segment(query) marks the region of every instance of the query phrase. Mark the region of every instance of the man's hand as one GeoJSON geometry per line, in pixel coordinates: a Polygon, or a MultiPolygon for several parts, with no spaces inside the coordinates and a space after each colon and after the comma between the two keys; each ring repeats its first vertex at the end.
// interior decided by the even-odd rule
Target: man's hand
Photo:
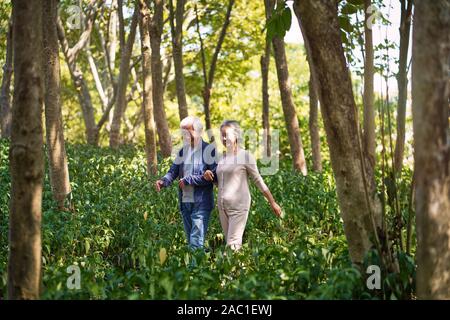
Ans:
{"type": "Polygon", "coordinates": [[[212,171],[210,170],[206,170],[203,175],[204,179],[208,181],[213,181],[214,177],[214,175],[212,171]]]}
{"type": "Polygon", "coordinates": [[[280,217],[282,213],[282,210],[280,206],[275,202],[271,204],[271,206],[272,210],[277,217],[280,217]]]}
{"type": "Polygon", "coordinates": [[[159,192],[160,192],[160,191],[163,186],[164,185],[162,180],[157,180],[155,184],[156,191],[159,192]]]}
{"type": "Polygon", "coordinates": [[[182,190],[185,186],[185,184],[184,179],[180,179],[179,182],[179,186],[182,190]]]}

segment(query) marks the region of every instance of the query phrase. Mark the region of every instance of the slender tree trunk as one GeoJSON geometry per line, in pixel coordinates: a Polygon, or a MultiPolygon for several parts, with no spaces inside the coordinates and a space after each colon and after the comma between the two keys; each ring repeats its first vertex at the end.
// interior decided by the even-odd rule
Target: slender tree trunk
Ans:
{"type": "MultiPolygon", "coordinates": [[[[315,69],[313,63],[311,56],[311,49],[303,27],[300,18],[299,20],[298,6],[293,7],[295,13],[298,18],[298,22],[303,38],[304,45],[305,51],[310,73],[309,88],[310,109],[309,112],[309,129],[311,142],[313,165],[313,170],[318,172],[322,172],[322,160],[320,147],[321,147],[319,130],[318,121],[319,115],[319,94],[318,96],[319,88],[319,83],[315,69]]],[[[320,104],[322,104],[321,100],[320,104]]]]}
{"type": "Polygon", "coordinates": [[[13,61],[12,38],[13,37],[12,30],[12,21],[9,22],[6,44],[6,56],[5,63],[3,67],[3,74],[1,86],[0,91],[0,120],[1,138],[10,138],[11,132],[11,118],[10,95],[10,91],[11,81],[13,70],[12,65],[13,61]]]}
{"type": "MultiPolygon", "coordinates": [[[[278,80],[282,105],[288,136],[292,156],[293,166],[295,170],[300,171],[303,175],[307,175],[307,169],[297,116],[293,99],[290,82],[287,61],[285,50],[284,40],[277,36],[274,36],[272,40],[278,80]]],[[[268,2],[265,2],[267,11],[269,12],[268,17],[270,17],[273,6],[267,7],[268,2]]]]}
{"type": "Polygon", "coordinates": [[[417,227],[417,296],[422,299],[450,299],[450,148],[449,107],[448,103],[450,96],[449,68],[450,46],[450,9],[448,0],[437,0],[433,1],[415,0],[415,7],[412,54],[412,99],[416,193],[415,200],[417,227]]]}
{"type": "Polygon", "coordinates": [[[177,0],[175,12],[174,11],[173,0],[169,0],[170,18],[172,37],[172,51],[175,70],[175,81],[176,89],[179,111],[180,120],[188,116],[188,110],[186,98],[184,78],[183,69],[183,53],[182,46],[183,26],[184,14],[185,0],[177,0]]]}
{"type": "Polygon", "coordinates": [[[145,147],[147,162],[147,174],[151,177],[157,174],[156,136],[155,126],[153,112],[152,90],[151,67],[150,36],[149,31],[150,14],[149,9],[145,0],[139,0],[140,8],[140,33],[141,39],[142,61],[143,91],[143,107],[145,131],[145,147]]]}
{"type": "Polygon", "coordinates": [[[64,141],[63,124],[61,109],[60,86],[60,74],[59,51],[56,20],[58,0],[49,0],[43,2],[43,30],[44,52],[43,67],[45,75],[45,110],[46,132],[48,155],[50,167],[50,179],[54,200],[56,201],[59,208],[63,208],[66,196],[71,192],[69,177],[69,173],[64,141]]]}
{"type": "Polygon", "coordinates": [[[269,77],[270,55],[270,49],[271,43],[268,38],[265,41],[265,49],[264,53],[261,57],[261,61],[260,62],[261,66],[262,82],[262,121],[263,133],[264,155],[270,158],[271,154],[271,144],[269,112],[270,108],[269,91],[269,77]]]}
{"type": "Polygon", "coordinates": [[[344,224],[344,230],[348,241],[350,256],[354,264],[361,265],[367,251],[371,249],[375,243],[379,249],[380,243],[376,229],[381,228],[381,208],[377,202],[375,190],[366,175],[361,143],[358,130],[358,115],[352,89],[352,85],[343,50],[337,11],[337,3],[333,0],[297,0],[293,3],[298,14],[311,50],[311,59],[317,76],[322,115],[330,151],[331,162],[336,181],[338,200],[344,224]]]}
{"type": "Polygon", "coordinates": [[[405,123],[406,115],[407,93],[408,81],[407,76],[408,54],[412,12],[413,0],[401,0],[401,13],[400,34],[399,69],[397,76],[398,92],[397,121],[397,134],[394,158],[395,166],[395,171],[400,174],[402,169],[405,143],[405,123]],[[408,4],[405,6],[405,1],[408,4]]]}
{"type": "Polygon", "coordinates": [[[13,0],[13,10],[14,84],[11,142],[9,154],[11,181],[11,197],[10,204],[9,227],[8,294],[8,299],[38,299],[40,294],[41,274],[41,210],[43,177],[44,171],[43,148],[42,107],[43,102],[44,80],[42,69],[42,9],[43,1],[13,0]]]}
{"type": "Polygon", "coordinates": [[[206,55],[200,30],[200,23],[198,14],[196,6],[195,8],[196,14],[196,18],[197,32],[199,36],[200,40],[201,53],[202,57],[202,62],[204,81],[203,97],[204,103],[205,120],[206,128],[209,133],[211,141],[215,140],[211,132],[210,105],[212,89],[218,58],[226,35],[227,29],[231,21],[231,14],[233,6],[234,6],[235,0],[229,0],[225,17],[225,19],[220,32],[219,38],[216,44],[209,69],[207,72],[206,63],[206,55]]]}
{"type": "Polygon", "coordinates": [[[152,81],[152,94],[154,113],[159,140],[162,157],[167,157],[171,155],[172,143],[164,106],[164,97],[162,69],[162,64],[160,51],[162,31],[164,22],[163,18],[164,0],[153,0],[154,4],[154,15],[151,20],[149,28],[151,47],[151,59],[152,81]]]}
{"type": "Polygon", "coordinates": [[[320,137],[318,123],[318,116],[319,110],[317,93],[317,89],[315,85],[315,81],[313,79],[312,73],[310,73],[309,88],[309,108],[310,106],[309,115],[309,129],[311,141],[312,156],[313,164],[313,170],[317,172],[321,172],[322,170],[321,152],[320,147],[320,137]]]}
{"type": "Polygon", "coordinates": [[[86,138],[88,143],[94,145],[98,145],[98,131],[96,127],[93,104],[89,90],[82,73],[76,63],[76,52],[74,52],[73,48],[70,48],[67,40],[61,20],[58,18],[57,24],[58,38],[61,45],[70,74],[76,90],[78,99],[80,104],[85,125],[86,138]]]}
{"type": "MultiPolygon", "coordinates": [[[[120,131],[122,118],[127,106],[126,94],[129,77],[129,69],[132,51],[135,38],[138,20],[138,9],[135,8],[132,19],[128,37],[126,41],[121,41],[121,58],[116,102],[114,108],[113,119],[110,134],[110,148],[117,148],[120,143],[120,131]]],[[[122,1],[119,1],[119,17],[122,10],[122,1]]],[[[126,27],[123,24],[123,18],[120,19],[121,23],[120,29],[122,30],[126,27]]]]}
{"type": "MultiPolygon", "coordinates": [[[[117,85],[117,80],[115,76],[115,67],[117,44],[117,35],[118,13],[118,5],[117,0],[112,0],[111,7],[111,14],[109,22],[108,35],[107,33],[108,40],[108,44],[105,48],[105,52],[107,56],[108,64],[108,71],[111,84],[107,89],[108,97],[110,101],[113,99],[115,100],[117,96],[116,92],[115,88],[117,85]],[[115,97],[112,96],[116,95],[115,97]]],[[[106,127],[107,132],[110,132],[113,118],[113,113],[109,113],[108,117],[108,121],[106,127]]]]}
{"type": "Polygon", "coordinates": [[[276,64],[278,81],[279,86],[284,117],[288,134],[294,169],[301,172],[303,175],[307,175],[307,170],[303,147],[300,132],[297,115],[294,104],[292,94],[289,76],[286,56],[284,44],[283,40],[278,37],[274,37],[272,41],[274,49],[275,60],[276,64]]]}
{"type": "Polygon", "coordinates": [[[365,47],[364,76],[364,89],[363,100],[364,112],[363,126],[364,130],[363,139],[364,152],[369,162],[369,170],[374,171],[376,160],[376,147],[375,124],[374,92],[374,54],[372,30],[372,26],[369,25],[371,13],[368,13],[368,9],[371,5],[372,0],[365,0],[364,3],[365,14],[364,29],[365,39],[364,43],[365,47]]]}

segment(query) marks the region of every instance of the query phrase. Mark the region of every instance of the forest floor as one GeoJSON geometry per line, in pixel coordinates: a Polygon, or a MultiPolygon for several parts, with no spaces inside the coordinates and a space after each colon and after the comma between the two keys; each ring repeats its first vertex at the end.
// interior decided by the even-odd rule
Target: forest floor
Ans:
{"type": "MultiPolygon", "coordinates": [[[[208,252],[198,251],[192,252],[187,247],[177,200],[177,183],[157,194],[147,177],[144,149],[136,146],[126,146],[117,151],[104,148],[68,144],[67,148],[72,192],[72,211],[58,211],[52,199],[47,169],[45,179],[43,201],[42,242],[44,299],[360,299],[387,298],[382,294],[367,289],[365,275],[351,265],[336,198],[334,181],[329,164],[324,163],[324,173],[311,173],[306,177],[293,173],[288,161],[281,161],[279,170],[275,175],[263,177],[275,197],[285,212],[285,216],[281,221],[273,215],[267,202],[255,187],[251,186],[252,202],[242,250],[236,253],[226,252],[216,208],[212,213],[207,238],[208,252]],[[81,272],[80,289],[71,289],[67,284],[72,264],[78,266],[81,272]]],[[[8,165],[8,142],[0,141],[0,299],[6,296],[8,244],[8,206],[10,195],[10,181],[8,165]]],[[[170,160],[164,160],[159,167],[161,175],[169,168],[170,160]]]]}

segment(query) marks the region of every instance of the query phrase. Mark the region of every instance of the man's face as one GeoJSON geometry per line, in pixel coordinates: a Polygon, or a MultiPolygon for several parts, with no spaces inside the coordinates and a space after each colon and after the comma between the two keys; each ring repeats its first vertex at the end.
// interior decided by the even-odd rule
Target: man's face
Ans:
{"type": "Polygon", "coordinates": [[[181,127],[182,134],[184,143],[187,144],[193,145],[194,143],[195,131],[192,125],[188,125],[190,126],[185,126],[181,127]]]}

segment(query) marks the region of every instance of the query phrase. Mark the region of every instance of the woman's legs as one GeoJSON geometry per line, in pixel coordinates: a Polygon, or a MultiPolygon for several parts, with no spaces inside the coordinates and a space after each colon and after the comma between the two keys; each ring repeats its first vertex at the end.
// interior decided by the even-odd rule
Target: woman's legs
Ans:
{"type": "Polygon", "coordinates": [[[218,207],[219,213],[219,218],[222,228],[225,239],[226,240],[227,240],[228,226],[228,217],[225,210],[219,205],[218,207]]]}
{"type": "Polygon", "coordinates": [[[227,246],[229,246],[234,250],[239,250],[242,245],[242,239],[248,217],[248,210],[221,210],[219,215],[223,230],[226,237],[227,246]]]}

